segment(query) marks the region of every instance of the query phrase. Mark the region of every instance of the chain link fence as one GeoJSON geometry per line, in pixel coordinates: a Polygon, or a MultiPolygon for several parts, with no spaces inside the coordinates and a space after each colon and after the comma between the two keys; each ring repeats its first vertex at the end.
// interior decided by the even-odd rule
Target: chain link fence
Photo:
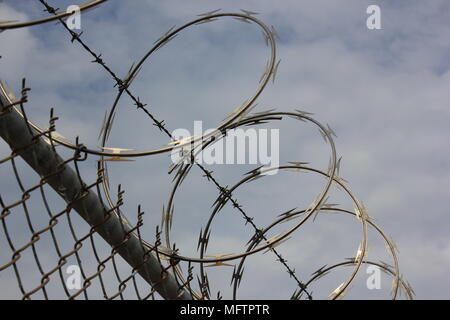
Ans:
{"type": "Polygon", "coordinates": [[[138,225],[132,226],[122,219],[120,209],[122,202],[120,189],[118,201],[114,207],[108,208],[98,196],[99,184],[104,180],[100,171],[97,179],[88,184],[82,180],[79,170],[79,163],[87,159],[87,154],[82,154],[82,146],[74,152],[73,157],[63,160],[57,153],[52,139],[45,138],[46,133],[51,136],[53,126],[46,132],[39,133],[27,123],[23,105],[26,100],[26,87],[22,92],[22,99],[14,102],[1,84],[0,125],[1,135],[11,149],[11,153],[0,160],[1,169],[10,173],[2,183],[10,186],[10,192],[0,198],[1,207],[0,258],[0,281],[2,285],[2,293],[6,298],[19,297],[26,299],[35,298],[62,298],[51,294],[63,292],[71,299],[81,295],[88,299],[90,290],[95,292],[94,297],[110,299],[130,297],[141,299],[154,299],[161,296],[168,299],[190,298],[190,294],[184,289],[189,285],[177,283],[172,275],[172,260],[165,265],[159,255],[152,252],[160,245],[160,239],[155,239],[155,246],[149,247],[137,236],[143,224],[142,212],[138,212],[138,225]],[[77,289],[77,282],[69,279],[71,274],[75,277],[79,273],[82,279],[81,286],[77,289]],[[55,191],[63,201],[58,201],[54,195],[55,191]],[[116,285],[112,286],[110,280],[115,278],[116,285]],[[30,274],[29,270],[36,270],[36,274],[30,274]]]}

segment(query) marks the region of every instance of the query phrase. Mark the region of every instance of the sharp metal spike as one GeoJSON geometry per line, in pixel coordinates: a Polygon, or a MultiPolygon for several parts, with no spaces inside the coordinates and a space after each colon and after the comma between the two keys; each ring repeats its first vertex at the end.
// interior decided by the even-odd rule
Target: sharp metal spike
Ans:
{"type": "Polygon", "coordinates": [[[271,32],[273,36],[274,39],[278,39],[279,41],[279,36],[275,28],[273,27],[275,26],[271,26],[271,32]]]}
{"type": "Polygon", "coordinates": [[[292,161],[288,162],[288,163],[298,166],[304,166],[309,164],[309,162],[293,161],[292,161]]]}
{"type": "Polygon", "coordinates": [[[184,167],[179,161],[177,163],[173,163],[169,168],[168,174],[171,174],[177,167],[178,169],[175,174],[172,180],[173,183],[179,176],[180,176],[182,171],[183,171],[184,167]]]}
{"type": "Polygon", "coordinates": [[[264,71],[259,80],[259,83],[261,83],[265,77],[269,77],[272,70],[271,71],[270,65],[270,61],[267,61],[266,64],[264,71]]]}
{"type": "Polygon", "coordinates": [[[230,282],[230,287],[232,285],[235,278],[236,270],[236,265],[233,270],[233,274],[230,282]]]}
{"type": "Polygon", "coordinates": [[[336,167],[336,175],[339,176],[340,176],[340,169],[342,157],[340,157],[337,162],[336,167]]]}
{"type": "Polygon", "coordinates": [[[278,215],[278,217],[287,216],[289,216],[293,211],[297,209],[296,207],[294,208],[293,208],[289,210],[278,215]]]}
{"type": "Polygon", "coordinates": [[[132,72],[133,68],[135,64],[135,62],[133,62],[126,75],[125,76],[123,81],[125,82],[130,76],[132,72]]]}
{"type": "Polygon", "coordinates": [[[339,206],[339,204],[333,203],[325,203],[322,205],[322,209],[333,209],[339,206]]]}
{"type": "Polygon", "coordinates": [[[323,273],[325,271],[323,271],[327,266],[326,264],[324,265],[317,270],[313,273],[312,272],[312,276],[317,275],[319,275],[323,273]]]}
{"type": "Polygon", "coordinates": [[[202,235],[203,231],[202,228],[201,228],[198,240],[197,251],[198,251],[202,243],[203,237],[202,239],[202,235]]]}
{"type": "Polygon", "coordinates": [[[264,241],[269,245],[269,246],[267,250],[262,253],[264,254],[270,251],[281,244],[291,238],[289,237],[288,237],[282,240],[278,240],[280,239],[287,233],[283,232],[281,233],[276,235],[264,241]]]}
{"type": "Polygon", "coordinates": [[[289,240],[292,237],[288,237],[284,239],[279,241],[273,245],[270,245],[267,250],[262,253],[264,254],[272,250],[280,245],[285,242],[289,240]]]}
{"type": "Polygon", "coordinates": [[[206,237],[203,237],[203,230],[201,229],[199,237],[197,250],[199,250],[202,244],[203,244],[204,248],[204,250],[206,250],[208,245],[211,231],[207,232],[209,233],[204,236],[206,237]]]}
{"type": "Polygon", "coordinates": [[[244,174],[245,175],[261,174],[260,173],[260,169],[264,167],[264,165],[262,165],[258,167],[254,169],[253,169],[250,171],[244,174]]]}
{"type": "Polygon", "coordinates": [[[328,142],[328,140],[327,133],[325,132],[320,128],[319,127],[319,131],[322,137],[327,144],[328,142]]]}
{"type": "Polygon", "coordinates": [[[191,165],[187,165],[188,167],[187,169],[183,171],[183,173],[179,182],[180,184],[183,183],[184,179],[185,179],[192,168],[192,166],[191,165]]]}
{"type": "Polygon", "coordinates": [[[326,124],[326,125],[328,129],[329,134],[337,138],[337,136],[335,132],[329,125],[330,124],[326,124]]]}
{"type": "Polygon", "coordinates": [[[179,34],[175,34],[168,38],[159,45],[157,49],[158,50],[165,46],[166,45],[171,41],[177,37],[178,35],[179,34]]]}
{"type": "Polygon", "coordinates": [[[225,253],[221,254],[211,254],[206,256],[208,257],[215,258],[220,259],[218,258],[223,258],[231,256],[234,253],[225,253]]]}
{"type": "Polygon", "coordinates": [[[234,19],[242,22],[248,23],[250,24],[251,22],[247,19],[249,18],[243,17],[234,17],[234,19]]]}
{"type": "Polygon", "coordinates": [[[269,70],[265,69],[261,76],[259,80],[259,82],[260,84],[267,75],[268,73],[268,71],[269,70]]]}
{"type": "Polygon", "coordinates": [[[118,148],[104,147],[100,147],[101,149],[111,151],[114,155],[112,157],[100,160],[98,161],[120,161],[124,162],[135,161],[135,160],[124,158],[123,158],[119,155],[124,151],[131,151],[135,149],[118,148]]]}
{"type": "Polygon", "coordinates": [[[300,212],[296,212],[294,213],[292,212],[298,208],[294,208],[286,212],[279,215],[277,216],[280,217],[285,217],[282,221],[282,223],[285,223],[293,220],[296,219],[299,213],[300,212]]]}
{"type": "Polygon", "coordinates": [[[308,112],[297,109],[294,110],[301,116],[302,116],[306,117],[311,116],[315,114],[308,112]]]}
{"type": "Polygon", "coordinates": [[[274,67],[273,71],[272,72],[272,83],[274,83],[278,69],[279,65],[281,61],[281,59],[279,60],[278,61],[274,67]]]}
{"type": "Polygon", "coordinates": [[[105,113],[104,118],[103,120],[101,129],[99,133],[98,139],[99,141],[102,135],[105,132],[106,128],[106,124],[108,111],[106,109],[105,113]]]}
{"type": "Polygon", "coordinates": [[[222,262],[223,261],[218,261],[218,262],[208,265],[204,266],[207,267],[212,267],[227,266],[234,267],[234,265],[222,262]]]}
{"type": "Polygon", "coordinates": [[[237,273],[236,270],[236,266],[233,271],[232,279],[230,285],[232,285],[234,281],[235,283],[236,281],[236,286],[239,287],[241,282],[244,270],[245,267],[242,268],[240,272],[237,273]]]}
{"type": "Polygon", "coordinates": [[[214,10],[203,13],[196,15],[201,17],[203,16],[207,17],[212,15],[220,11],[221,10],[223,9],[217,9],[215,10],[214,10]]]}
{"type": "Polygon", "coordinates": [[[256,12],[243,9],[241,9],[239,10],[245,13],[245,14],[249,16],[253,15],[257,15],[260,13],[256,12]]]}
{"type": "Polygon", "coordinates": [[[111,120],[108,125],[107,124],[105,131],[106,129],[106,140],[108,139],[112,128],[113,123],[115,119],[116,112],[114,112],[111,118],[111,120]]]}
{"type": "Polygon", "coordinates": [[[327,197],[321,200],[318,198],[311,204],[310,208],[308,208],[307,212],[311,210],[316,206],[316,209],[314,214],[313,221],[314,222],[320,212],[322,205],[327,202],[329,197],[327,195],[327,197]]]}
{"type": "Polygon", "coordinates": [[[206,250],[208,246],[211,233],[211,230],[209,230],[209,231],[205,239],[206,239],[205,242],[206,240],[205,246],[205,250],[206,250]]]}
{"type": "Polygon", "coordinates": [[[173,26],[161,36],[152,44],[155,44],[159,42],[163,39],[169,35],[176,26],[175,25],[173,26]]]}

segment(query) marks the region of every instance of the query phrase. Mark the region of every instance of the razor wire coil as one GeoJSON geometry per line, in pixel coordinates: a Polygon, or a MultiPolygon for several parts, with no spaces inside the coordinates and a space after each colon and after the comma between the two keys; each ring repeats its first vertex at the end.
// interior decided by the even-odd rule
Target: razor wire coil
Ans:
{"type": "MultiPolygon", "coordinates": [[[[377,266],[393,277],[392,298],[396,299],[402,290],[408,299],[412,299],[414,293],[410,285],[401,278],[395,246],[390,238],[370,218],[364,205],[359,201],[339,175],[339,162],[333,138],[334,131],[316,120],[307,112],[297,110],[293,112],[278,112],[271,110],[257,113],[253,112],[258,98],[270,80],[275,78],[279,62],[276,57],[276,31],[255,17],[257,13],[245,10],[239,13],[225,13],[216,10],[202,14],[197,18],[179,27],[172,27],[160,37],[138,63],[134,64],[124,79],[119,78],[100,55],[94,51],[82,38],[80,34],[70,29],[63,19],[68,15],[50,6],[45,0],[39,0],[51,17],[24,23],[0,24],[0,31],[36,25],[57,19],[70,35],[72,43],[77,43],[94,58],[92,62],[100,65],[110,75],[118,90],[115,100],[102,125],[101,136],[101,150],[84,146],[76,139],[75,143],[69,142],[56,135],[56,118],[51,110],[49,128],[45,130],[32,123],[27,117],[24,105],[28,101],[26,84],[23,80],[20,100],[16,98],[0,83],[1,110],[0,119],[16,114],[28,131],[29,141],[24,145],[20,145],[21,141],[12,142],[7,135],[9,122],[1,121],[2,136],[12,147],[11,154],[0,160],[2,166],[10,164],[22,196],[19,200],[5,203],[0,196],[2,231],[12,255],[9,261],[0,262],[0,272],[13,271],[22,299],[29,299],[39,294],[44,298],[50,298],[47,288],[51,279],[58,277],[63,292],[70,300],[79,296],[89,299],[90,288],[95,281],[105,299],[126,299],[130,286],[136,299],[177,298],[212,299],[210,284],[205,267],[207,263],[219,265],[231,261],[237,261],[231,280],[233,298],[238,299],[237,293],[243,274],[245,260],[250,256],[264,251],[272,253],[296,284],[297,289],[290,299],[313,298],[308,286],[331,271],[343,266],[354,266],[351,275],[335,290],[329,295],[331,299],[342,298],[364,264],[377,266]],[[151,55],[177,36],[182,31],[192,26],[211,22],[225,18],[233,18],[260,27],[265,41],[270,50],[270,55],[260,81],[258,89],[209,134],[180,141],[175,141],[167,128],[164,120],[158,120],[149,110],[148,106],[131,91],[130,86],[143,65],[151,55]],[[231,187],[221,185],[212,172],[200,163],[185,162],[212,144],[226,137],[228,130],[244,126],[252,126],[273,121],[280,121],[287,117],[292,118],[296,121],[308,122],[317,127],[330,148],[329,168],[325,171],[310,167],[301,162],[293,162],[273,168],[256,168],[231,187]],[[143,157],[188,148],[186,156],[169,168],[169,173],[175,172],[173,185],[167,206],[163,211],[162,222],[156,229],[154,241],[145,238],[142,229],[144,222],[144,214],[138,206],[137,223],[133,226],[121,209],[123,202],[123,191],[119,185],[115,202],[111,194],[105,157],[143,157]],[[302,280],[276,248],[302,227],[306,221],[330,212],[353,215],[361,225],[361,242],[355,257],[318,270],[307,280],[302,280]],[[232,194],[242,185],[263,177],[269,170],[279,170],[312,172],[324,178],[326,182],[319,194],[306,209],[298,210],[294,209],[284,213],[268,226],[261,228],[232,194]],[[173,204],[177,191],[193,166],[197,166],[219,192],[213,209],[200,233],[198,241],[199,256],[184,256],[171,240],[170,233],[174,213],[173,204]],[[107,151],[106,144],[112,129],[118,103],[124,94],[131,98],[138,110],[143,111],[157,129],[171,140],[167,147],[139,152],[120,153],[107,151]],[[214,217],[228,202],[253,230],[246,250],[237,254],[207,256],[207,249],[214,217]],[[33,153],[33,146],[44,143],[49,146],[47,152],[57,155],[55,144],[73,151],[73,158],[62,160],[33,186],[25,189],[16,161],[28,153],[33,153]],[[90,224],[89,232],[80,237],[72,220],[74,208],[92,193],[96,194],[104,209],[103,219],[90,224]],[[66,207],[55,213],[51,210],[47,193],[50,179],[59,177],[70,166],[75,168],[74,174],[80,189],[68,199],[64,189],[55,191],[66,200],[66,207]],[[385,243],[394,265],[367,260],[368,230],[369,226],[377,231],[385,243]],[[8,224],[8,219],[18,207],[23,211],[31,240],[18,246],[8,224]],[[23,254],[27,249],[32,252],[33,259],[40,276],[40,283],[36,286],[25,286],[19,267],[23,254]],[[49,219],[48,225],[39,229],[34,227],[27,203],[31,196],[39,193],[49,219]],[[121,230],[121,239],[108,239],[111,249],[109,256],[97,248],[99,240],[98,230],[108,225],[112,221],[116,221],[121,230]],[[58,258],[57,265],[48,270],[44,268],[37,246],[43,235],[49,235],[58,258]],[[70,258],[75,259],[83,279],[83,287],[73,294],[67,287],[63,269],[70,258]],[[339,208],[328,203],[328,194],[332,185],[340,186],[354,203],[354,211],[339,208]],[[97,179],[88,186],[83,180],[78,164],[89,157],[98,157],[97,179]],[[61,250],[55,230],[61,223],[61,218],[65,218],[74,244],[72,249],[65,253],[61,250]],[[138,244],[143,253],[138,261],[126,261],[132,267],[125,277],[120,275],[119,259],[134,256],[126,251],[130,242],[138,244]],[[97,265],[95,272],[90,273],[83,266],[82,249],[89,245],[97,265]],[[286,221],[295,219],[299,220],[293,227],[271,238],[265,236],[271,229],[286,221]],[[119,285],[113,290],[109,289],[103,274],[108,267],[119,285]],[[147,274],[143,268],[150,260],[160,272],[159,280],[147,274]],[[198,284],[194,290],[193,264],[199,266],[198,284]],[[142,290],[142,281],[138,274],[144,277],[147,290],[142,290]],[[187,264],[187,274],[182,269],[181,264],[187,264]]],[[[91,9],[107,0],[89,2],[81,6],[82,10],[91,9]]],[[[105,240],[108,235],[100,234],[105,240]]]]}

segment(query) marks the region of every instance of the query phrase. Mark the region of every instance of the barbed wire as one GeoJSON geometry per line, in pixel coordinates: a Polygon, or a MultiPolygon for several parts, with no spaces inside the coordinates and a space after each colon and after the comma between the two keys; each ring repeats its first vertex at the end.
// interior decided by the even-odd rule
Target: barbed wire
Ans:
{"type": "MultiPolygon", "coordinates": [[[[94,58],[92,62],[98,64],[109,74],[118,90],[113,106],[106,114],[100,131],[101,143],[100,150],[86,147],[77,140],[72,144],[55,131],[56,118],[51,110],[48,130],[41,129],[27,118],[24,105],[27,101],[27,88],[23,79],[21,96],[18,100],[0,83],[0,92],[3,98],[0,119],[2,126],[2,136],[12,148],[11,155],[0,161],[1,164],[10,162],[22,194],[22,199],[7,205],[1,199],[3,232],[13,254],[11,260],[0,267],[0,271],[13,268],[23,299],[27,299],[39,292],[48,299],[47,287],[52,275],[58,272],[65,294],[72,299],[82,294],[86,300],[93,280],[98,279],[103,297],[108,299],[123,298],[130,280],[138,299],[154,299],[156,291],[164,298],[182,298],[211,299],[211,291],[204,263],[210,263],[218,267],[228,261],[240,260],[232,275],[233,299],[237,299],[237,293],[243,274],[244,262],[248,256],[264,251],[274,253],[278,262],[295,282],[297,288],[290,298],[299,299],[305,294],[308,299],[314,298],[307,287],[327,273],[341,266],[354,266],[353,271],[348,279],[329,295],[331,299],[342,298],[363,264],[376,265],[393,277],[392,298],[397,298],[398,290],[404,290],[406,297],[412,299],[413,293],[411,286],[402,280],[394,244],[370,218],[365,208],[350,190],[338,173],[340,164],[333,139],[334,131],[312,118],[310,113],[298,110],[294,112],[276,112],[272,110],[254,113],[255,102],[270,80],[274,81],[279,63],[276,59],[276,31],[255,17],[256,12],[244,10],[240,13],[223,13],[218,10],[210,11],[179,27],[172,27],[160,37],[138,63],[133,64],[125,78],[121,79],[98,53],[93,50],[82,38],[82,34],[71,30],[64,20],[66,16],[43,0],[38,0],[53,17],[22,24],[0,24],[0,30],[4,30],[34,25],[56,20],[70,33],[72,43],[77,43],[94,58]],[[173,138],[164,120],[158,120],[149,110],[148,106],[130,91],[130,86],[147,58],[190,26],[216,21],[228,17],[259,26],[270,49],[270,55],[255,94],[237,108],[216,128],[205,135],[179,140],[173,138]],[[315,125],[330,148],[330,159],[327,171],[318,170],[298,161],[272,168],[259,167],[251,171],[231,188],[222,185],[204,165],[195,161],[196,154],[227,136],[227,131],[243,126],[253,126],[272,121],[281,121],[285,116],[315,125]],[[174,182],[166,208],[163,212],[161,225],[156,227],[155,242],[150,242],[142,238],[143,214],[139,205],[137,225],[133,225],[121,211],[123,203],[123,191],[120,184],[117,193],[117,201],[113,201],[110,188],[106,161],[124,158],[148,156],[176,150],[183,151],[185,156],[169,168],[169,173],[175,172],[174,182]],[[362,225],[362,238],[355,257],[327,268],[320,268],[309,281],[304,282],[276,248],[284,242],[308,220],[328,211],[353,214],[362,225]],[[264,229],[260,227],[233,195],[239,186],[263,177],[271,170],[313,172],[326,178],[326,182],[322,190],[306,209],[300,210],[293,209],[280,215],[278,219],[264,229]],[[176,193],[194,164],[202,171],[205,178],[212,183],[219,193],[206,224],[200,231],[198,242],[199,257],[184,256],[171,240],[170,235],[174,211],[173,202],[176,193]],[[108,150],[106,146],[115,118],[117,105],[124,93],[131,98],[137,109],[144,112],[158,129],[172,140],[166,147],[142,152],[120,152],[127,149],[108,150]],[[207,249],[214,217],[229,202],[241,216],[245,225],[250,225],[253,231],[246,251],[236,254],[221,254],[207,257],[207,249]],[[55,145],[60,145],[74,152],[74,156],[58,164],[36,185],[28,190],[23,188],[16,164],[16,158],[21,157],[26,161],[30,153],[35,157],[34,151],[28,151],[36,144],[48,145],[47,151],[57,156],[55,145]],[[80,190],[70,198],[58,189],[62,185],[50,185],[67,201],[67,207],[57,214],[52,213],[44,188],[48,183],[47,178],[60,175],[69,165],[73,165],[80,190]],[[84,237],[78,237],[70,213],[84,198],[93,194],[96,189],[96,202],[103,210],[103,218],[94,222],[80,209],[76,210],[92,227],[84,237]],[[18,250],[14,245],[14,240],[10,235],[6,219],[14,208],[22,206],[26,216],[32,239],[18,250]],[[40,285],[30,290],[24,289],[17,265],[21,258],[20,253],[30,248],[41,277],[40,285]],[[381,235],[394,262],[393,267],[383,262],[373,262],[366,260],[369,225],[381,235]],[[49,226],[37,231],[33,227],[26,203],[31,192],[39,190],[49,218],[49,226]],[[36,246],[40,235],[48,232],[50,232],[58,258],[57,266],[46,272],[41,264],[36,246]],[[76,293],[71,295],[65,284],[62,268],[72,256],[77,260],[83,280],[83,286],[76,293]],[[74,244],[74,248],[64,255],[61,251],[54,230],[61,216],[66,216],[74,244]],[[91,156],[99,157],[96,181],[88,186],[82,181],[78,163],[91,156]],[[330,189],[333,184],[341,187],[351,199],[355,208],[353,212],[328,203],[330,189]],[[89,241],[98,265],[96,272],[90,275],[82,266],[83,262],[80,251],[85,241],[89,241]],[[12,140],[7,132],[19,124],[13,124],[3,119],[10,118],[15,115],[14,121],[22,121],[21,126],[27,127],[29,143],[17,149],[21,142],[12,140]],[[119,285],[116,292],[109,294],[102,276],[107,265],[111,267],[119,285]],[[101,259],[95,243],[99,233],[111,246],[111,253],[105,258],[101,259]],[[299,220],[293,227],[270,238],[266,236],[267,231],[289,220],[299,220]],[[125,277],[121,277],[116,260],[121,256],[133,268],[125,277]],[[150,286],[150,292],[143,296],[139,290],[138,272],[150,286]],[[193,289],[193,264],[199,264],[200,271],[197,277],[199,292],[193,289]],[[102,227],[115,220],[116,227],[115,234],[102,232],[102,227]],[[132,241],[133,251],[138,249],[140,256],[131,256],[122,249],[129,246],[132,241]],[[159,276],[149,275],[141,269],[147,265],[154,272],[159,269],[159,276]],[[187,263],[187,277],[182,270],[181,262],[187,263]],[[164,230],[164,246],[162,237],[164,230]]],[[[83,6],[83,10],[91,8],[105,1],[91,1],[83,6]]],[[[222,298],[219,291],[217,298],[222,298]]]]}

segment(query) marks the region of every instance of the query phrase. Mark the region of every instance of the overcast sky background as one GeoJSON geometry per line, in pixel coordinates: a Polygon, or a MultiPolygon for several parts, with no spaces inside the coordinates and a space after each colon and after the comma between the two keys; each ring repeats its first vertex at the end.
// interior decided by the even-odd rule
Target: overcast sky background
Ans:
{"type": "MultiPolygon", "coordinates": [[[[395,241],[398,247],[402,275],[411,283],[419,299],[450,299],[450,222],[447,205],[450,193],[449,130],[450,112],[450,1],[407,1],[267,1],[124,1],[111,1],[82,16],[83,39],[121,76],[150,49],[154,41],[173,25],[182,25],[203,12],[221,8],[224,13],[247,9],[259,12],[258,18],[278,31],[278,57],[281,61],[275,83],[268,86],[258,101],[258,111],[274,108],[282,112],[300,109],[314,113],[316,119],[331,126],[337,133],[337,150],[342,159],[341,174],[378,223],[395,241]],[[371,3],[381,6],[382,30],[368,30],[366,9],[371,3]]],[[[193,120],[203,120],[204,128],[212,128],[255,91],[270,53],[258,28],[229,18],[188,29],[149,59],[131,87],[157,118],[165,120],[170,131],[179,128],[193,129],[193,120]]],[[[0,33],[0,77],[18,94],[22,76],[32,89],[27,107],[29,118],[43,126],[47,125],[50,106],[54,107],[58,116],[57,131],[73,139],[77,134],[86,145],[95,148],[104,112],[111,106],[117,91],[112,80],[79,45],[70,43],[70,37],[61,25],[50,24],[0,33]]],[[[303,280],[322,265],[336,263],[355,254],[361,237],[358,223],[347,217],[323,217],[308,225],[279,249],[303,280]]],[[[169,196],[171,177],[166,174],[171,159],[164,155],[138,160],[133,163],[114,163],[109,166],[112,186],[122,183],[126,191],[126,206],[134,222],[137,204],[142,204],[146,214],[145,226],[151,240],[161,211],[169,196]]],[[[306,207],[320,191],[324,182],[319,176],[282,173],[239,188],[236,196],[257,223],[264,226],[278,214],[294,207],[306,207]]],[[[218,191],[194,168],[176,198],[173,238],[186,255],[195,255],[198,234],[208,215],[218,191]]],[[[322,169],[328,166],[329,149],[314,126],[289,119],[263,127],[280,129],[280,162],[307,161],[322,169]]],[[[239,297],[288,299],[296,286],[270,253],[248,260],[239,297]]],[[[123,96],[110,139],[110,146],[145,150],[159,147],[169,141],[132,104],[129,98],[123,96]]],[[[238,252],[244,248],[250,231],[232,208],[226,208],[214,224],[209,253],[238,252]]],[[[0,3],[0,20],[13,19],[23,21],[45,16],[38,1],[7,0],[0,3]]],[[[366,276],[364,267],[348,298],[389,298],[389,279],[383,279],[383,290],[376,292],[365,287],[366,276]]],[[[233,185],[251,166],[216,166],[211,167],[223,185],[233,185]]],[[[319,298],[323,298],[346,278],[350,269],[329,275],[313,288],[319,298]]],[[[211,270],[212,287],[228,298],[232,268],[211,270]]],[[[382,241],[371,233],[368,258],[388,261],[382,241]]],[[[83,176],[87,182],[95,181],[95,161],[84,166],[83,176]]],[[[0,173],[2,195],[10,193],[3,169],[0,173]]],[[[350,202],[336,191],[336,201],[350,210],[350,202]]],[[[75,1],[51,1],[54,6],[65,8],[75,1]]],[[[2,156],[9,152],[3,141],[0,145],[2,156]]]]}

